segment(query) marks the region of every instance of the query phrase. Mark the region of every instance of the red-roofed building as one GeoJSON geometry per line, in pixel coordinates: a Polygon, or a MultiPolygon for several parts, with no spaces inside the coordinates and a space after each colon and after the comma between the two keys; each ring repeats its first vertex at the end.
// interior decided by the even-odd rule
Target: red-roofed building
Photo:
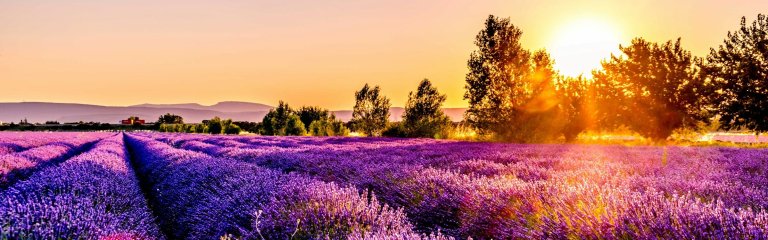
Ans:
{"type": "Polygon", "coordinates": [[[145,124],[145,120],[143,120],[137,117],[129,117],[128,119],[122,120],[121,119],[121,124],[126,125],[143,124],[145,124]]]}

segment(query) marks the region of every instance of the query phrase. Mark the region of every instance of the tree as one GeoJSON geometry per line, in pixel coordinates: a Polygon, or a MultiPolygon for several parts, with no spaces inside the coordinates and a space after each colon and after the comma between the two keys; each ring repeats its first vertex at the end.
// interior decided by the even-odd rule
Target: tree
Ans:
{"type": "Polygon", "coordinates": [[[699,121],[707,121],[707,113],[701,110],[705,108],[705,102],[701,96],[706,96],[704,84],[697,76],[697,70],[690,52],[683,49],[678,38],[675,42],[669,41],[663,44],[652,43],[640,38],[635,38],[631,45],[626,47],[620,46],[623,56],[617,56],[611,55],[611,59],[602,63],[602,69],[594,72],[594,79],[599,91],[600,104],[604,103],[609,108],[604,111],[603,121],[623,124],[642,135],[657,141],[664,140],[670,136],[674,130],[683,127],[696,128],[699,121]]]}
{"type": "Polygon", "coordinates": [[[553,130],[557,127],[550,126],[555,119],[557,111],[557,102],[554,97],[554,78],[558,75],[553,69],[553,62],[544,50],[532,53],[522,47],[519,40],[523,32],[511,23],[508,18],[499,18],[492,15],[485,22],[485,27],[477,34],[475,42],[477,49],[471,53],[468,63],[469,72],[466,77],[466,92],[464,96],[470,103],[465,115],[465,121],[482,134],[490,134],[502,140],[525,142],[544,141],[555,136],[553,130]]]}
{"type": "Polygon", "coordinates": [[[346,136],[349,134],[349,130],[346,127],[342,121],[336,119],[332,113],[329,118],[318,120],[313,121],[308,128],[309,129],[308,133],[313,136],[346,136]]]}
{"type": "Polygon", "coordinates": [[[237,125],[230,119],[225,119],[227,120],[222,120],[221,123],[222,128],[221,133],[226,134],[239,134],[241,130],[241,128],[237,125]]]}
{"type": "Polygon", "coordinates": [[[303,106],[296,111],[296,113],[299,117],[302,123],[306,126],[308,131],[312,122],[320,120],[327,120],[330,115],[328,110],[321,108],[317,106],[303,106]]]}
{"type": "Polygon", "coordinates": [[[306,135],[306,130],[304,125],[301,121],[298,115],[292,114],[293,115],[289,115],[285,129],[283,130],[284,134],[284,135],[291,136],[299,136],[306,135]]]}
{"type": "Polygon", "coordinates": [[[183,118],[180,116],[169,113],[167,113],[165,114],[160,116],[157,121],[156,124],[183,124],[183,118]]]}
{"type": "Polygon", "coordinates": [[[372,87],[371,89],[367,83],[363,88],[355,93],[356,103],[353,110],[353,118],[352,120],[356,129],[370,136],[378,135],[381,130],[385,128],[388,121],[390,104],[389,99],[380,94],[380,90],[379,86],[372,87]]]}
{"type": "Polygon", "coordinates": [[[336,117],[332,115],[330,126],[333,133],[333,136],[348,136],[350,132],[346,125],[343,121],[334,119],[336,117]]]}
{"type": "Polygon", "coordinates": [[[560,108],[564,123],[562,130],[566,142],[573,142],[579,134],[591,126],[594,121],[596,108],[593,84],[589,81],[581,76],[575,78],[571,77],[559,77],[557,84],[557,91],[560,108]]]}
{"type": "Polygon", "coordinates": [[[748,25],[744,16],[741,20],[740,27],[736,32],[729,32],[722,45],[717,49],[712,48],[707,58],[707,63],[702,65],[703,75],[712,83],[714,92],[712,100],[713,106],[719,116],[719,123],[721,128],[727,130],[743,128],[759,133],[768,131],[768,79],[768,16],[760,13],[756,20],[748,25]]]}
{"type": "Polygon", "coordinates": [[[451,121],[444,113],[441,108],[446,99],[446,95],[441,95],[428,79],[424,79],[420,83],[415,94],[410,91],[403,116],[403,126],[409,137],[436,137],[441,132],[444,138],[446,130],[450,125],[451,121]]]}
{"type": "Polygon", "coordinates": [[[265,116],[262,121],[262,135],[285,135],[285,128],[287,127],[288,121],[289,116],[293,114],[293,111],[287,103],[280,101],[278,107],[269,111],[265,116]]]}
{"type": "Polygon", "coordinates": [[[241,132],[241,128],[239,126],[232,123],[231,123],[225,128],[224,133],[227,134],[232,134],[236,135],[240,133],[241,132]]]}
{"type": "Polygon", "coordinates": [[[217,116],[209,120],[205,123],[204,123],[207,127],[209,133],[212,134],[221,134],[222,132],[223,127],[222,124],[222,120],[217,116]]]}

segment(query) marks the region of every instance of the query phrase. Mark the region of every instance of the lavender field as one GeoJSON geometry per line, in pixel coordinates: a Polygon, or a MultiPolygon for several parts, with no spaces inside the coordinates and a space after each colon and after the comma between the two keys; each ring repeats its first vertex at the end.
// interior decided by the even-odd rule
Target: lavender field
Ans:
{"type": "Polygon", "coordinates": [[[411,139],[329,137],[272,137],[145,133],[0,133],[0,239],[377,239],[670,239],[768,239],[768,149],[669,146],[665,147],[556,144],[510,144],[411,139]]]}

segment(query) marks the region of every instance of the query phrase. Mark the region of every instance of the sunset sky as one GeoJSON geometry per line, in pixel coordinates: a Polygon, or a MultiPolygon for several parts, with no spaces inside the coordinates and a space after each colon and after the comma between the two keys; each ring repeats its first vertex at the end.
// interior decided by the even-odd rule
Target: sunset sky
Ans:
{"type": "Polygon", "coordinates": [[[683,46],[699,56],[707,54],[710,48],[720,44],[728,31],[737,29],[741,17],[745,15],[750,23],[761,10],[768,10],[768,1],[510,1],[254,1],[237,0],[200,1],[26,0],[0,0],[0,102],[41,101],[120,105],[193,102],[208,104],[229,100],[257,102],[274,105],[281,99],[293,105],[317,105],[332,109],[351,109],[354,103],[353,93],[366,83],[379,85],[395,106],[404,106],[409,91],[413,91],[421,79],[428,78],[448,97],[445,107],[466,107],[463,97],[467,58],[473,49],[474,37],[489,14],[506,17],[523,30],[523,45],[530,49],[547,48],[557,62],[556,67],[566,74],[574,75],[595,67],[622,43],[627,44],[634,36],[656,41],[664,41],[682,37],[683,46]]]}

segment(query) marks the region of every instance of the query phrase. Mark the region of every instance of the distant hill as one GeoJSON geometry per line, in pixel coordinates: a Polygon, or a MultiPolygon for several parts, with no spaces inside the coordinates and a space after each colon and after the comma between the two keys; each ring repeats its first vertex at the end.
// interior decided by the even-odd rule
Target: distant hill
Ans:
{"type": "Polygon", "coordinates": [[[154,105],[149,104],[132,106],[105,106],[85,104],[36,102],[23,102],[19,103],[0,103],[0,122],[17,122],[25,118],[31,123],[41,123],[46,121],[73,122],[81,121],[88,122],[117,123],[130,116],[137,116],[150,122],[156,121],[161,114],[170,113],[181,115],[186,122],[197,122],[217,116],[224,118],[249,121],[260,121],[271,107],[261,104],[243,105],[242,111],[232,112],[212,110],[207,109],[238,110],[232,106],[240,104],[219,104],[211,106],[204,106],[197,104],[184,104],[154,105]]]}
{"type": "Polygon", "coordinates": [[[195,103],[173,104],[145,104],[130,106],[131,107],[139,107],[162,108],[179,108],[201,110],[205,110],[223,112],[255,112],[268,111],[273,107],[268,105],[257,103],[229,101],[221,102],[210,106],[207,106],[195,103]]]}
{"type": "MultiPolygon", "coordinates": [[[[117,123],[130,116],[137,116],[150,122],[155,121],[161,114],[172,113],[184,117],[185,122],[194,123],[217,116],[224,118],[230,118],[237,121],[261,121],[272,106],[258,103],[228,101],[230,102],[222,102],[209,106],[202,105],[195,103],[173,104],[145,104],[129,106],[106,106],[87,104],[63,103],[34,102],[0,103],[0,122],[18,122],[23,119],[27,119],[31,123],[42,123],[46,121],[73,122],[83,121],[88,122],[117,123]]],[[[461,121],[465,108],[445,108],[444,112],[454,121],[461,121]]],[[[399,107],[392,107],[390,115],[390,121],[400,121],[404,109],[399,107]]],[[[352,110],[331,111],[341,120],[347,121],[352,118],[352,110]]]]}

